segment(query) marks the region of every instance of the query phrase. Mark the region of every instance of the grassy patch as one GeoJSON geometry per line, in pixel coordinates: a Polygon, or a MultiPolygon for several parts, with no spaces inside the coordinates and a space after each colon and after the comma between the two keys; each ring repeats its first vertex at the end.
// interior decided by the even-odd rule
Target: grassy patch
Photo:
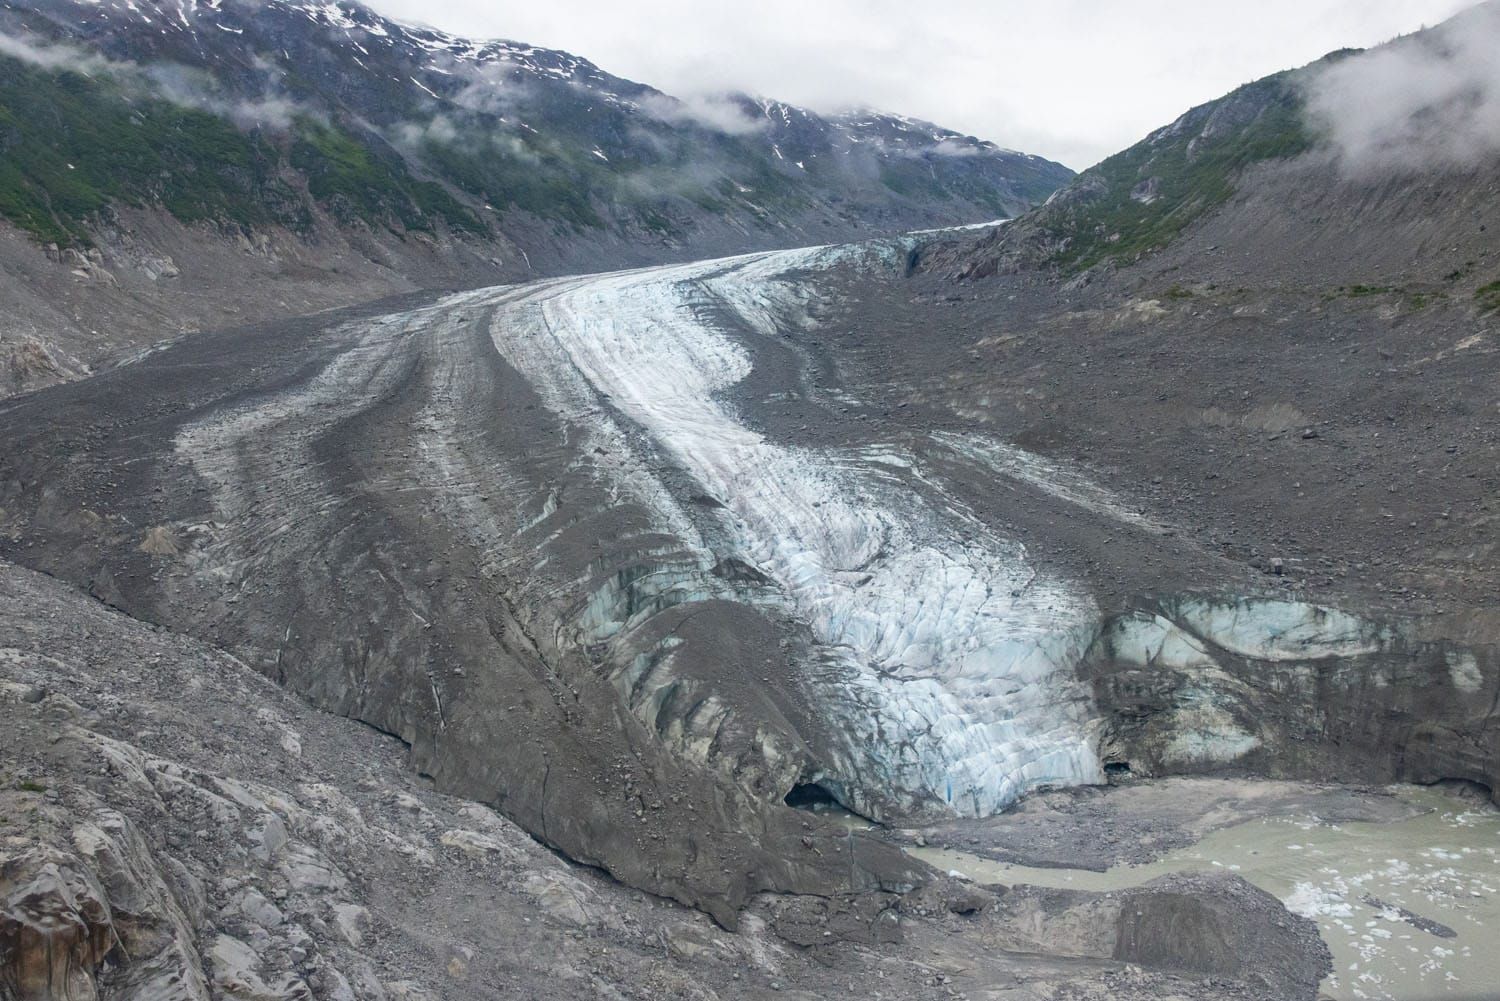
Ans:
{"type": "Polygon", "coordinates": [[[597,228],[604,224],[593,204],[594,192],[607,189],[610,183],[603,162],[591,157],[598,166],[588,163],[583,157],[569,154],[560,149],[546,148],[535,151],[527,147],[508,148],[480,141],[468,145],[428,141],[421,149],[421,158],[435,170],[463,190],[497,207],[519,209],[543,218],[557,219],[579,227],[597,228]]]}
{"type": "Polygon", "coordinates": [[[1390,298],[1398,298],[1405,307],[1412,310],[1420,310],[1447,299],[1447,294],[1439,290],[1425,289],[1415,289],[1401,286],[1356,284],[1349,286],[1341,286],[1323,296],[1324,301],[1330,302],[1341,299],[1360,300],[1385,297],[1390,298]]]}
{"type": "Polygon", "coordinates": [[[1480,309],[1484,314],[1500,310],[1500,281],[1495,281],[1487,284],[1476,290],[1474,297],[1480,309]]]}
{"type": "Polygon", "coordinates": [[[44,784],[29,780],[24,780],[18,783],[18,788],[23,791],[34,793],[45,793],[48,787],[44,784]]]}

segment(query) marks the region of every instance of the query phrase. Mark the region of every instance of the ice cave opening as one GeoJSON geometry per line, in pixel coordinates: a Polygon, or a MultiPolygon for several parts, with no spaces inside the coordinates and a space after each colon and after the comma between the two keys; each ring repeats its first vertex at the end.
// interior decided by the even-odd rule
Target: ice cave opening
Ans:
{"type": "Polygon", "coordinates": [[[845,809],[843,805],[826,787],[814,782],[797,784],[786,794],[784,801],[787,806],[812,812],[819,812],[845,809]]]}

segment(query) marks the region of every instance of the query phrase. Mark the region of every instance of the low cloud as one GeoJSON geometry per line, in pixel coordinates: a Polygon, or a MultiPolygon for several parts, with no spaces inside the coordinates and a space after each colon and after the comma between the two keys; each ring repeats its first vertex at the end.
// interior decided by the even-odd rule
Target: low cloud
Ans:
{"type": "Polygon", "coordinates": [[[662,199],[677,197],[697,197],[707,193],[716,192],[721,182],[732,179],[721,164],[710,161],[691,163],[671,168],[652,167],[620,176],[618,180],[621,190],[641,198],[662,199]]]}
{"type": "Polygon", "coordinates": [[[392,135],[397,144],[412,149],[419,149],[428,142],[443,145],[452,145],[459,139],[460,131],[452,119],[445,115],[439,114],[426,121],[401,123],[392,130],[392,135]]]}
{"type": "Polygon", "coordinates": [[[67,70],[89,76],[130,71],[134,68],[133,64],[112,61],[97,53],[87,52],[67,45],[50,43],[39,40],[15,36],[0,32],[0,55],[7,56],[40,68],[50,70],[67,70]]]}
{"type": "Polygon", "coordinates": [[[287,131],[297,116],[310,113],[305,107],[273,93],[281,74],[273,65],[257,57],[253,63],[266,74],[267,91],[257,98],[238,98],[223,94],[212,77],[203,71],[171,63],[142,64],[108,59],[104,56],[68,45],[0,32],[0,56],[8,56],[45,70],[74,72],[90,77],[108,77],[122,85],[128,94],[165,100],[180,106],[208,112],[229,119],[239,128],[287,131]]]}
{"type": "Polygon", "coordinates": [[[932,155],[954,157],[973,157],[989,151],[977,143],[948,138],[943,140],[928,148],[924,152],[932,155]]]}
{"type": "Polygon", "coordinates": [[[260,98],[235,101],[223,112],[240,128],[258,128],[282,132],[290,130],[293,121],[300,116],[308,116],[321,120],[326,116],[313,112],[305,105],[282,96],[285,70],[272,60],[256,54],[251,57],[252,64],[263,76],[263,93],[260,98]]]}
{"type": "Polygon", "coordinates": [[[1469,169],[1500,153],[1500,4],[1489,1],[1436,28],[1336,62],[1308,84],[1308,111],[1311,122],[1330,139],[1346,173],[1354,176],[1436,169],[1469,169]]]}
{"type": "Polygon", "coordinates": [[[466,61],[450,60],[446,67],[450,73],[465,82],[463,88],[449,98],[453,103],[468,110],[503,117],[513,112],[526,92],[525,86],[510,78],[514,68],[509,62],[499,61],[476,65],[466,61]]]}
{"type": "MultiPolygon", "coordinates": [[[[268,97],[263,99],[233,102],[223,106],[221,113],[242,129],[258,129],[280,132],[288,132],[298,116],[309,116],[322,119],[322,115],[311,114],[305,106],[289,99],[274,97],[268,97]]],[[[211,105],[205,110],[216,110],[211,105]]]]}
{"type": "Polygon", "coordinates": [[[691,124],[732,136],[753,134],[765,130],[769,124],[764,117],[753,113],[740,101],[726,96],[699,96],[680,100],[666,95],[652,95],[639,103],[640,110],[649,117],[671,124],[691,124]]]}
{"type": "MultiPolygon", "coordinates": [[[[144,65],[129,65],[125,68],[138,79],[147,82],[146,90],[151,95],[185,107],[208,112],[228,119],[243,130],[257,129],[284,132],[289,130],[295,118],[308,113],[306,107],[286,98],[268,92],[253,98],[238,98],[222,94],[211,76],[203,71],[168,63],[144,65]]],[[[268,74],[267,87],[273,86],[280,75],[279,70],[268,74]]],[[[256,64],[265,70],[269,65],[257,59],[256,64]]]]}
{"type": "Polygon", "coordinates": [[[542,163],[537,154],[520,137],[502,131],[491,121],[462,120],[446,114],[437,114],[428,120],[403,122],[385,131],[388,141],[406,153],[419,156],[429,144],[450,147],[466,153],[496,155],[533,164],[542,163]]]}
{"type": "Polygon", "coordinates": [[[903,0],[764,0],[754,5],[667,0],[631,4],[610,0],[570,0],[566,3],[497,3],[492,0],[370,0],[381,12],[424,21],[466,37],[506,37],[578,53],[615,74],[676,94],[741,92],[766,95],[823,113],[858,104],[886,108],[1083,168],[1127,146],[1184,111],[1270,73],[1309,63],[1332,50],[1373,45],[1455,13],[1466,0],[1256,0],[1255,4],[1205,0],[1048,0],[1039,4],[962,0],[919,6],[903,0]]]}

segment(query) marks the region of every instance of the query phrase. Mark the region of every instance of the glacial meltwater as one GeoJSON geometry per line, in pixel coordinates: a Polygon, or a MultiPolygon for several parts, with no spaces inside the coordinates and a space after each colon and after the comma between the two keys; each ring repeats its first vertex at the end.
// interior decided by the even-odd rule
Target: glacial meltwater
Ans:
{"type": "Polygon", "coordinates": [[[1369,999],[1471,1001],[1500,996],[1500,811],[1483,802],[1456,799],[1437,791],[1402,787],[1399,796],[1425,811],[1409,819],[1386,823],[1327,823],[1309,815],[1268,817],[1224,829],[1150,864],[1116,867],[1103,872],[1008,865],[963,852],[932,848],[909,849],[928,863],[983,883],[1022,884],[1106,891],[1135,886],[1172,872],[1223,867],[1280,898],[1289,909],[1316,921],[1334,956],[1334,971],[1322,987],[1328,997],[1342,1001],[1369,999]]]}

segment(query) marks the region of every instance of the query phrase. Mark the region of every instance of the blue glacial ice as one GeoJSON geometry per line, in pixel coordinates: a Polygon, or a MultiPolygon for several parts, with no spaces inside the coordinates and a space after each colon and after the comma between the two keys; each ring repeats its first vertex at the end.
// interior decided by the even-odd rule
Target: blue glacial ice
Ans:
{"type": "MultiPolygon", "coordinates": [[[[723,555],[737,556],[774,581],[778,600],[810,629],[825,660],[808,668],[822,718],[839,743],[814,777],[851,808],[873,818],[935,810],[969,817],[991,815],[1038,787],[1102,782],[1097,744],[1101,722],[1076,668],[1101,635],[1101,613],[1085,585],[1037,567],[1018,541],[1000,536],[926,478],[903,478],[912,460],[898,451],[819,449],[775,441],[744,424],[723,397],[752,371],[751,356],[719,318],[728,310],[747,331],[777,336],[805,325],[811,286],[791,276],[859,252],[824,248],[565,279],[460,294],[454,304],[494,307],[492,338],[498,352],[527,377],[548,406],[584,434],[580,446],[622,497],[644,505],[709,568],[723,555]],[[659,477],[638,438],[644,432],[655,456],[664,456],[725,507],[719,514],[735,552],[713,551],[659,477]]],[[[1289,602],[1183,602],[1167,614],[1129,622],[1118,646],[1144,663],[1203,671],[1204,699],[1173,753],[1185,759],[1230,759],[1254,747],[1257,740],[1216,709],[1211,689],[1228,679],[1216,666],[1212,647],[1249,657],[1283,660],[1368,652],[1384,641],[1378,630],[1350,615],[1289,602]]],[[[946,444],[1078,504],[1150,531],[1150,523],[1075,473],[1015,449],[954,438],[946,444]]],[[[621,627],[618,595],[601,593],[584,616],[597,638],[621,627]]],[[[662,589],[708,588],[706,573],[662,577],[662,589]]]]}

